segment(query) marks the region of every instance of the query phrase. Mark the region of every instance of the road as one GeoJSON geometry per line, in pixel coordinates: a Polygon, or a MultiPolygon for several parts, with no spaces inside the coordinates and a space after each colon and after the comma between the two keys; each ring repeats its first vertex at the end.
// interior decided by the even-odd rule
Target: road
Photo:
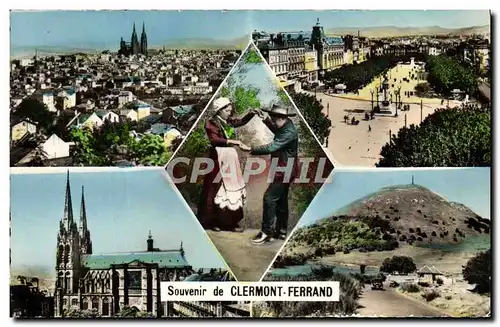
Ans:
{"type": "Polygon", "coordinates": [[[406,317],[414,316],[415,317],[445,317],[447,315],[431,308],[428,306],[415,300],[410,299],[398,293],[393,289],[388,287],[388,285],[384,285],[384,290],[371,290],[371,286],[367,284],[359,301],[361,307],[359,310],[359,314],[363,316],[406,317]]]}
{"type": "Polygon", "coordinates": [[[238,281],[259,281],[262,276],[265,272],[282,246],[285,241],[277,240],[261,245],[255,245],[251,243],[251,239],[260,231],[256,229],[248,229],[241,233],[219,231],[221,232],[207,231],[208,235],[228,265],[238,281]]]}

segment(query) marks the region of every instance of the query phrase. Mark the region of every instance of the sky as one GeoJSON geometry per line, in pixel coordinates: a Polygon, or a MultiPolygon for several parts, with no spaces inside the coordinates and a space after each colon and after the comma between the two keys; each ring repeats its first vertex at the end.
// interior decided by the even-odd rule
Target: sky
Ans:
{"type": "MultiPolygon", "coordinates": [[[[199,224],[191,210],[187,209],[184,200],[162,175],[162,170],[149,170],[145,171],[119,172],[70,173],[71,194],[73,201],[73,215],[79,222],[81,197],[81,187],[85,185],[85,195],[87,219],[93,245],[93,254],[138,251],[145,251],[148,234],[151,229],[155,247],[162,249],[179,249],[182,240],[188,262],[195,268],[226,268],[225,264],[199,224]]],[[[54,267],[59,221],[63,218],[66,180],[66,173],[55,174],[11,174],[11,237],[12,267],[36,266],[54,267]]]]}
{"type": "Polygon", "coordinates": [[[379,190],[385,187],[411,184],[412,175],[414,175],[415,184],[425,187],[450,201],[461,203],[469,208],[479,215],[485,218],[490,218],[490,188],[490,168],[471,168],[436,170],[416,170],[384,171],[380,168],[375,171],[341,171],[341,168],[336,168],[330,184],[325,184],[311,203],[298,223],[298,227],[310,225],[317,220],[333,215],[338,210],[361,198],[379,190]]]}
{"type": "Polygon", "coordinates": [[[468,11],[428,11],[416,10],[382,11],[214,11],[62,11],[11,12],[11,46],[44,46],[89,47],[114,49],[119,46],[120,36],[129,42],[132,31],[132,27],[135,21],[139,38],[143,22],[145,22],[149,45],[161,45],[170,40],[190,38],[205,38],[227,40],[239,38],[249,34],[254,30],[278,31],[309,31],[318,17],[325,28],[391,26],[406,27],[439,26],[447,28],[456,28],[490,24],[489,12],[484,10],[468,11]]]}

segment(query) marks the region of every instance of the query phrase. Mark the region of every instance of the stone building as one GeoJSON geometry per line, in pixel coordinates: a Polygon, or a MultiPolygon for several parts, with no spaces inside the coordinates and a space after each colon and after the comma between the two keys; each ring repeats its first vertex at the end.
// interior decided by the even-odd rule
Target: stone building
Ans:
{"type": "Polygon", "coordinates": [[[69,175],[68,172],[66,184],[65,206],[57,237],[56,274],[57,278],[54,297],[55,305],[55,317],[62,317],[70,311],[75,310],[97,310],[100,316],[113,316],[120,312],[124,307],[131,307],[139,311],[148,312],[158,317],[163,317],[165,304],[161,302],[160,281],[179,281],[193,273],[192,267],[186,260],[182,242],[179,249],[163,250],[154,247],[154,242],[150,231],[146,244],[146,249],[132,252],[109,254],[93,254],[91,235],[87,224],[86,207],[83,186],[82,191],[79,223],[74,220],[69,175]]]}

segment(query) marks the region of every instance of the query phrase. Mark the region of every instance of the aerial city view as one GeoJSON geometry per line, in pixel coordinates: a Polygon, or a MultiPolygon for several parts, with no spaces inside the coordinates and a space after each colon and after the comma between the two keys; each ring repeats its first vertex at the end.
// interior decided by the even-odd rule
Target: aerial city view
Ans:
{"type": "MultiPolygon", "coordinates": [[[[146,12],[129,13],[104,11],[98,12],[12,12],[11,87],[11,166],[158,166],[165,165],[179,141],[185,135],[231,68],[248,42],[248,38],[219,41],[213,40],[182,39],[182,35],[159,35],[151,26],[158,24],[160,17],[146,12]],[[80,49],[71,45],[73,40],[62,32],[68,27],[68,17],[81,21],[93,19],[102,24],[107,20],[123,19],[107,34],[89,27],[78,42],[80,49]],[[40,28],[50,31],[52,36],[45,45],[26,33],[40,33],[40,28]],[[53,20],[51,26],[38,25],[45,19],[53,20]]],[[[165,12],[166,17],[185,16],[187,21],[197,19],[194,13],[165,12]]]]}
{"type": "Polygon", "coordinates": [[[390,26],[392,11],[336,12],[282,12],[276,12],[279,21],[296,21],[302,23],[291,29],[278,30],[269,22],[267,30],[254,30],[252,38],[275,74],[291,95],[299,109],[316,106],[325,116],[321,124],[310,124],[337,164],[351,166],[405,167],[414,166],[490,166],[491,159],[490,100],[491,64],[490,13],[486,11],[398,11],[398,17],[405,20],[406,26],[390,26]],[[452,143],[452,135],[458,128],[461,137],[469,139],[469,131],[475,141],[471,144],[452,143]],[[437,142],[431,142],[433,131],[440,127],[441,139],[437,142]],[[387,25],[363,28],[371,21],[379,22],[387,20],[387,25]],[[428,149],[439,150],[434,157],[427,157],[428,149]],[[442,126],[430,125],[430,120],[439,120],[442,126]],[[459,154],[456,158],[447,156],[448,151],[459,154]],[[415,150],[415,144],[421,145],[420,150],[415,150]],[[453,120],[453,126],[446,123],[453,120]]]}
{"type": "Polygon", "coordinates": [[[143,10],[59,11],[10,11],[10,316],[17,318],[207,318],[362,317],[491,318],[492,286],[492,103],[491,99],[492,67],[491,11],[485,10],[276,10],[143,10]],[[161,292],[163,282],[339,281],[339,302],[247,300],[227,302],[177,301],[161,292]]]}

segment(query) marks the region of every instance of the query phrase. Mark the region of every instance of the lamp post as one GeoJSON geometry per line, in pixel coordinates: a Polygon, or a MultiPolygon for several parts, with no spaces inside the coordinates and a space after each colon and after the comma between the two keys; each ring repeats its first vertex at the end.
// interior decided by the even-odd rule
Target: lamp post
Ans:
{"type": "Polygon", "coordinates": [[[376,95],[377,107],[379,107],[379,91],[377,87],[376,91],[376,95]]]}
{"type": "Polygon", "coordinates": [[[398,89],[397,96],[399,97],[398,108],[399,109],[401,109],[401,86],[399,86],[398,89]]]}
{"type": "Polygon", "coordinates": [[[372,89],[370,89],[371,97],[371,109],[373,112],[374,106],[374,96],[373,98],[374,94],[374,90],[372,89]]]}

